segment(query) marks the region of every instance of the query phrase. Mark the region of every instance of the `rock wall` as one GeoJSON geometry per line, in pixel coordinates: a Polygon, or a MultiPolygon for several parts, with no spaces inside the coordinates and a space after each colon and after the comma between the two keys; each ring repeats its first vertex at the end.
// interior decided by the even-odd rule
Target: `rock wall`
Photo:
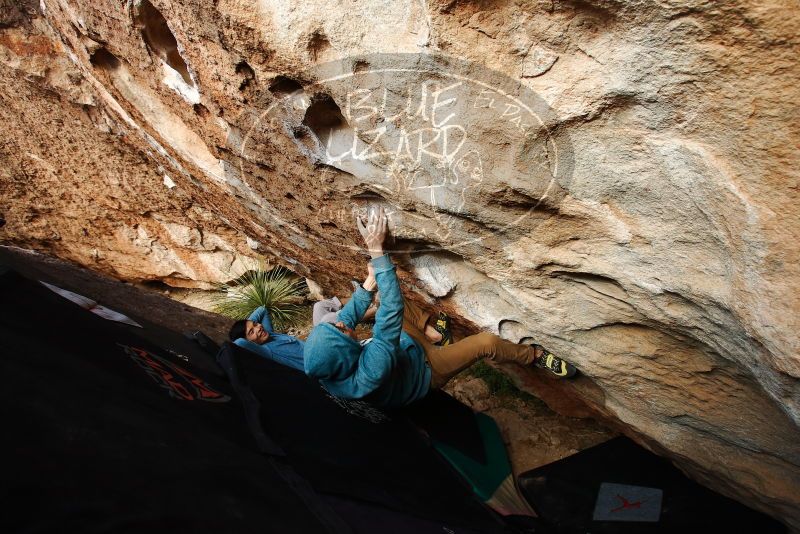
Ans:
{"type": "Polygon", "coordinates": [[[345,292],[349,278],[364,269],[351,216],[371,203],[384,204],[391,213],[395,255],[410,293],[456,314],[467,330],[488,329],[515,341],[531,338],[574,361],[584,375],[571,383],[556,383],[528,370],[508,367],[520,384],[567,413],[600,416],[663,455],[705,484],[800,528],[800,358],[798,354],[798,127],[800,9],[780,1],[616,0],[315,2],[158,0],[0,0],[0,114],[6,133],[0,142],[0,241],[41,250],[126,280],[161,280],[172,285],[206,286],[236,273],[251,256],[266,256],[316,280],[326,292],[345,292]]]}

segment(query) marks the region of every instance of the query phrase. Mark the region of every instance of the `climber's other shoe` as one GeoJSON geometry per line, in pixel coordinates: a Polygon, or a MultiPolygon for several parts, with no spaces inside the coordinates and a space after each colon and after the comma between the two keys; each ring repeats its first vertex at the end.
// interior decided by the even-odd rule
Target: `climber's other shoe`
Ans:
{"type": "Polygon", "coordinates": [[[535,344],[532,346],[538,350],[536,351],[541,353],[535,360],[533,365],[548,370],[557,376],[563,378],[569,378],[573,376],[577,373],[576,367],[564,360],[555,356],[539,345],[535,344]]]}
{"type": "Polygon", "coordinates": [[[443,346],[447,346],[453,342],[451,327],[451,321],[450,316],[443,312],[440,312],[434,324],[434,329],[443,336],[441,340],[434,345],[443,346]]]}

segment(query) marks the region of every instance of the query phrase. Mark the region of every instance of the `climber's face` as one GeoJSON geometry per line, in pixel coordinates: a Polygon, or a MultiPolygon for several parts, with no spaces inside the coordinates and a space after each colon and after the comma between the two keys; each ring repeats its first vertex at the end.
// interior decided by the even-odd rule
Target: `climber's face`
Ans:
{"type": "Polygon", "coordinates": [[[246,339],[250,341],[258,344],[262,344],[266,342],[269,338],[269,333],[264,329],[262,324],[253,321],[247,320],[246,323],[246,339]]]}

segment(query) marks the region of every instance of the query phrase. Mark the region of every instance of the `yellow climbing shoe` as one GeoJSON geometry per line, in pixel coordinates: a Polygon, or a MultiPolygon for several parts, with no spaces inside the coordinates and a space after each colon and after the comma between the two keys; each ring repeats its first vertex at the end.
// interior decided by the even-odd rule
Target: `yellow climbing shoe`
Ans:
{"type": "Polygon", "coordinates": [[[451,323],[450,316],[443,312],[439,312],[438,317],[433,326],[436,331],[440,333],[442,337],[441,341],[435,343],[435,345],[442,346],[447,346],[453,342],[452,332],[450,327],[451,323]]]}
{"type": "Polygon", "coordinates": [[[539,345],[533,344],[535,348],[541,349],[542,352],[540,356],[535,359],[534,364],[535,366],[548,370],[557,376],[564,378],[568,378],[573,376],[577,373],[577,369],[570,363],[562,359],[557,357],[539,345]]]}

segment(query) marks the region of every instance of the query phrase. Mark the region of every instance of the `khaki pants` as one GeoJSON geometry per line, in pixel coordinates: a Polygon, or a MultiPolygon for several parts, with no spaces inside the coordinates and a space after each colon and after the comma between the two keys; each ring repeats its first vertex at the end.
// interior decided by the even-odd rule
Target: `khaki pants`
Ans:
{"type": "Polygon", "coordinates": [[[524,365],[532,364],[536,356],[533,347],[512,343],[493,334],[485,332],[467,337],[443,347],[433,345],[424,335],[425,326],[430,318],[430,313],[426,312],[405,298],[403,330],[415,340],[423,349],[432,371],[431,389],[440,389],[455,375],[485,357],[501,362],[512,361],[524,365]]]}

